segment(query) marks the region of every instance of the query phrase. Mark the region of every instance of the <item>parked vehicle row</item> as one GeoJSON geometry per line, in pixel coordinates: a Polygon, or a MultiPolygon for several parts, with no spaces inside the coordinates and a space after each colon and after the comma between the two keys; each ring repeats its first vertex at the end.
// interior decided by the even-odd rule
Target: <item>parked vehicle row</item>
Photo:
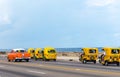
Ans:
{"type": "Polygon", "coordinates": [[[107,65],[111,64],[116,64],[118,67],[120,63],[120,48],[103,48],[102,50],[103,54],[102,54],[98,57],[99,54],[97,53],[99,53],[97,48],[83,48],[82,51],[82,53],[79,58],[80,61],[85,64],[85,63],[90,62],[94,62],[92,63],[96,64],[96,62],[99,58],[99,63],[101,63],[103,65],[109,66],[107,65]]]}
{"type": "MultiPolygon", "coordinates": [[[[102,48],[102,52],[100,56],[99,53],[99,52],[98,48],[82,48],[82,53],[79,58],[79,62],[80,61],[84,64],[86,64],[88,62],[93,62],[95,65],[97,61],[103,65],[108,66],[110,64],[116,64],[118,67],[120,64],[120,48],[115,48],[105,47],[107,48],[102,48]]],[[[51,60],[56,61],[57,53],[55,49],[56,48],[50,47],[44,47],[46,48],[41,49],[43,48],[39,48],[33,49],[35,48],[29,48],[26,52],[26,50],[22,48],[16,49],[11,50],[10,54],[9,52],[7,58],[9,62],[11,61],[15,61],[15,62],[24,60],[25,61],[29,62],[30,59],[38,60],[39,59],[44,61],[48,61],[51,60]]]]}
{"type": "Polygon", "coordinates": [[[38,60],[39,59],[45,61],[53,60],[56,61],[57,54],[55,48],[49,47],[45,47],[44,49],[40,48],[35,48],[37,49],[31,48],[30,49],[29,47],[28,52],[31,56],[29,56],[33,59],[38,60]]]}
{"type": "Polygon", "coordinates": [[[9,62],[11,61],[15,61],[15,62],[19,61],[23,61],[24,60],[28,62],[29,62],[30,58],[31,59],[39,60],[38,59],[45,61],[53,60],[56,61],[56,58],[57,54],[55,49],[51,47],[47,47],[43,49],[42,48],[38,48],[34,49],[35,48],[29,48],[27,52],[26,50],[22,48],[16,49],[12,49],[10,53],[8,53],[7,58],[9,62]]]}

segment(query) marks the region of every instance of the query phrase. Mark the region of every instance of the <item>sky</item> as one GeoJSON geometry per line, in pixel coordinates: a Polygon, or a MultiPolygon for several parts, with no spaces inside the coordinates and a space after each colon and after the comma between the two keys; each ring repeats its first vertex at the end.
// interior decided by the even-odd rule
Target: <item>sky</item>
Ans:
{"type": "Polygon", "coordinates": [[[33,48],[50,46],[58,48],[71,47],[102,47],[106,46],[113,47],[120,47],[120,0],[0,0],[0,48],[24,48],[35,47],[33,48]]]}

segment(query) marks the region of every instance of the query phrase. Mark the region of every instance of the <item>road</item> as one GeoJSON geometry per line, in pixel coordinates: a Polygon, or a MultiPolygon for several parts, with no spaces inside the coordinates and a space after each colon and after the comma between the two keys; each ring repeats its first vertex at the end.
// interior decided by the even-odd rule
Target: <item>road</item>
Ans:
{"type": "Polygon", "coordinates": [[[29,62],[7,62],[7,60],[2,58],[0,60],[0,77],[120,77],[120,67],[116,66],[117,65],[105,66],[101,66],[103,65],[96,63],[98,64],[93,64],[91,63],[87,64],[83,64],[79,62],[69,62],[61,61],[57,60],[56,62],[52,61],[47,62],[41,61],[36,61],[32,60],[29,62]]]}

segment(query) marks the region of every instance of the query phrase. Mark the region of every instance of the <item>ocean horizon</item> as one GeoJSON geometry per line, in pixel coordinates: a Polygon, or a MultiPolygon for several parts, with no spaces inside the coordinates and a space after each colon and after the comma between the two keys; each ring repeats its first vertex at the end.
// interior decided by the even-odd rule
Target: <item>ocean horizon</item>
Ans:
{"type": "MultiPolygon", "coordinates": [[[[82,50],[81,49],[83,48],[55,48],[57,52],[81,52],[82,50]]],[[[13,49],[0,49],[0,52],[9,52],[13,49]]],[[[95,47],[98,48],[99,52],[101,52],[101,49],[104,47],[95,47]]],[[[28,48],[24,48],[27,50],[28,50],[28,48]]]]}

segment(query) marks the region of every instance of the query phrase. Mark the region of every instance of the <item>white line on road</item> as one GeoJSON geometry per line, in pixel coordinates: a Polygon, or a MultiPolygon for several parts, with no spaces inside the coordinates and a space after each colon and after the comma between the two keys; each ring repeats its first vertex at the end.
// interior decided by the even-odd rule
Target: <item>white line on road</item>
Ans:
{"type": "Polygon", "coordinates": [[[27,71],[33,73],[45,74],[47,73],[37,71],[33,71],[29,70],[27,71]]]}
{"type": "Polygon", "coordinates": [[[64,63],[58,62],[58,64],[62,64],[71,65],[76,65],[74,64],[68,63],[64,63]]]}
{"type": "Polygon", "coordinates": [[[79,71],[81,69],[74,69],[79,71]]]}
{"type": "Polygon", "coordinates": [[[42,66],[44,65],[40,65],[38,66],[42,66]]]}

